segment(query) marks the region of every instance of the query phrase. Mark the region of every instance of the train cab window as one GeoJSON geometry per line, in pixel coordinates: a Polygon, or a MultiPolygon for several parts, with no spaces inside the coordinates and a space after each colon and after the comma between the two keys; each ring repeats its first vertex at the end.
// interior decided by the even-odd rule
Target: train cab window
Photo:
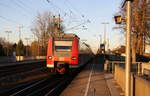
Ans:
{"type": "Polygon", "coordinates": [[[73,47],[69,46],[55,46],[55,50],[58,51],[71,51],[71,48],[73,47]]]}
{"type": "Polygon", "coordinates": [[[55,51],[71,51],[72,49],[72,41],[55,41],[54,43],[55,45],[55,49],[54,47],[55,51]]]}

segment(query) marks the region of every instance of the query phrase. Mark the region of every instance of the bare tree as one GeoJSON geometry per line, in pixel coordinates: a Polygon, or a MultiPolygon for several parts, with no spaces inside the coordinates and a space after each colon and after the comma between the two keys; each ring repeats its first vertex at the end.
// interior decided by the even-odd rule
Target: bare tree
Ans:
{"type": "MultiPolygon", "coordinates": [[[[150,43],[150,21],[149,23],[150,19],[150,9],[149,11],[150,4],[150,0],[134,0],[131,6],[132,6],[132,15],[131,19],[132,17],[131,24],[131,36],[132,52],[132,62],[135,63],[136,61],[136,54],[142,55],[144,54],[145,46],[146,43],[150,43]]],[[[122,10],[121,8],[120,14],[121,12],[122,16],[127,16],[125,15],[126,11],[124,7],[122,10]]],[[[124,32],[126,32],[125,29],[124,32]]],[[[125,23],[124,25],[126,25],[125,23]]]]}
{"type": "Polygon", "coordinates": [[[36,17],[36,19],[35,19],[33,28],[31,29],[33,33],[38,39],[39,47],[42,47],[40,51],[44,52],[43,53],[39,55],[45,55],[46,53],[47,44],[49,36],[50,37],[55,37],[58,33],[62,33],[63,32],[62,21],[60,20],[60,16],[58,17],[51,15],[53,14],[49,12],[45,12],[43,13],[39,13],[36,17]]]}

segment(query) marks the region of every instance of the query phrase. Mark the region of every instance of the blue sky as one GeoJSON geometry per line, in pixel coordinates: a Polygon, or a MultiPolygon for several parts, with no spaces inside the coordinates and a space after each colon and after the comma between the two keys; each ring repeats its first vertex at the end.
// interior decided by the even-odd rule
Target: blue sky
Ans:
{"type": "MultiPolygon", "coordinates": [[[[21,25],[23,27],[21,31],[21,37],[24,41],[26,37],[31,38],[31,42],[33,39],[33,35],[31,31],[30,30],[33,25],[33,22],[38,12],[39,13],[49,11],[56,15],[60,14],[63,19],[65,26],[66,24],[66,29],[67,29],[80,24],[88,20],[92,21],[89,23],[85,23],[84,25],[87,29],[88,30],[83,30],[82,26],[80,26],[73,30],[65,31],[69,33],[73,32],[78,35],[81,39],[81,40],[85,39],[88,41],[85,41],[91,45],[93,49],[97,49],[99,42],[99,36],[101,33],[102,37],[102,41],[103,39],[104,25],[100,23],[103,22],[108,22],[110,23],[106,26],[107,28],[106,38],[109,38],[110,43],[110,47],[112,48],[116,47],[124,42],[123,35],[118,31],[120,30],[112,30],[112,28],[116,26],[114,23],[113,16],[115,13],[119,11],[119,7],[121,3],[122,0],[48,0],[50,1],[48,4],[47,0],[0,0],[0,37],[5,37],[6,39],[7,34],[3,31],[8,30],[12,30],[12,32],[10,35],[10,39],[8,39],[12,42],[17,42],[19,38],[19,34],[18,31],[17,26],[21,25]]],[[[24,43],[26,44],[25,40],[24,43]]]]}

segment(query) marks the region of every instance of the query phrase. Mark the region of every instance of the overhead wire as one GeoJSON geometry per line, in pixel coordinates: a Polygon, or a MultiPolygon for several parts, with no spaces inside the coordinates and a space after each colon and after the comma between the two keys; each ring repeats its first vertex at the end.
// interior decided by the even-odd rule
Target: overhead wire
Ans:
{"type": "Polygon", "coordinates": [[[18,2],[19,3],[24,6],[24,7],[28,9],[28,11],[35,10],[32,8],[28,5],[23,2],[21,1],[23,0],[17,0],[18,2]]]}
{"type": "MultiPolygon", "coordinates": [[[[64,13],[64,16],[68,15],[68,13],[60,8],[60,7],[55,4],[50,0],[46,0],[47,2],[48,3],[52,5],[52,6],[56,8],[60,11],[64,13]]],[[[70,9],[72,8],[66,8],[69,9],[70,14],[71,13],[75,13],[70,9]]],[[[66,6],[65,5],[65,7],[66,7],[66,6]]],[[[69,7],[69,6],[68,5],[68,7],[69,7]]],[[[75,10],[75,9],[74,8],[74,10],[75,10]]],[[[83,17],[83,16],[82,15],[82,17],[83,17]]]]}
{"type": "Polygon", "coordinates": [[[8,5],[1,3],[0,4],[1,6],[8,7],[8,5]]]}
{"type": "MultiPolygon", "coordinates": [[[[15,2],[15,0],[12,0],[10,1],[14,3],[13,4],[18,5],[16,6],[20,8],[23,9],[20,5],[15,2]]],[[[0,3],[0,5],[4,6],[2,7],[6,7],[10,9],[11,9],[9,5],[2,3],[0,3]]],[[[22,13],[21,12],[22,16],[26,16],[27,18],[27,14],[26,13],[22,13]]],[[[23,10],[22,12],[24,12],[23,10]]],[[[14,6],[13,5],[13,7],[14,7],[14,6]]],[[[11,4],[12,4],[12,3],[11,3],[11,4]]]]}
{"type": "MultiPolygon", "coordinates": [[[[68,18],[69,16],[69,15],[67,11],[65,9],[65,11],[59,7],[59,6],[55,4],[50,0],[44,0],[53,7],[55,11],[57,11],[58,14],[57,15],[59,14],[59,16],[60,14],[62,19],[63,17],[63,22],[61,22],[65,24],[67,16],[68,18]]],[[[66,27],[65,26],[65,28],[66,28],[66,27]]]]}
{"type": "MultiPolygon", "coordinates": [[[[4,22],[9,22],[9,23],[17,25],[20,24],[18,21],[11,19],[13,18],[7,18],[9,17],[0,15],[0,19],[6,21],[4,22]]],[[[5,7],[9,8],[10,6],[6,4],[2,3],[0,3],[0,6],[1,4],[4,8],[5,7]]],[[[4,25],[4,24],[3,23],[3,25],[4,25]]]]}
{"type": "MultiPolygon", "coordinates": [[[[29,8],[31,9],[32,8],[26,5],[28,4],[25,5],[22,1],[18,0],[17,1],[13,0],[10,1],[13,3],[13,7],[14,5],[18,7],[22,10],[24,11],[21,11],[22,15],[26,17],[29,16],[31,15],[29,14],[33,13],[28,11],[31,11],[26,9],[29,8]],[[26,6],[27,6],[27,7],[26,8],[26,6]]],[[[6,16],[0,16],[0,19],[4,20],[8,22],[16,25],[20,25],[21,24],[17,21],[11,19],[6,16]]],[[[5,7],[9,8],[11,7],[5,4],[1,3],[0,4],[1,6],[2,4],[4,8],[5,7]]],[[[20,15],[20,14],[19,13],[19,15],[20,15]]]]}
{"type": "Polygon", "coordinates": [[[82,13],[81,10],[80,10],[73,5],[70,1],[71,0],[65,0],[70,6],[73,10],[74,8],[74,12],[75,11],[79,14],[80,14],[81,17],[88,20],[89,21],[90,21],[85,14],[82,13]]]}
{"type": "Polygon", "coordinates": [[[73,12],[73,10],[65,3],[67,2],[64,2],[65,8],[66,6],[69,11],[69,20],[68,25],[72,22],[79,22],[77,16],[77,14],[73,12]]]}
{"type": "Polygon", "coordinates": [[[33,13],[30,12],[25,8],[21,5],[20,6],[20,2],[19,4],[16,0],[11,0],[11,2],[12,2],[18,7],[22,10],[24,10],[22,12],[26,13],[23,15],[28,16],[33,13]]]}
{"type": "Polygon", "coordinates": [[[15,21],[2,16],[0,16],[0,18],[8,22],[15,24],[19,23],[15,21]]]}
{"type": "Polygon", "coordinates": [[[58,10],[60,11],[60,12],[59,12],[57,11],[59,13],[59,15],[61,11],[62,12],[64,15],[61,16],[65,16],[68,15],[66,11],[62,10],[60,7],[55,4],[50,0],[46,0],[48,4],[49,4],[54,7],[55,7],[55,10],[58,10]]]}
{"type": "Polygon", "coordinates": [[[67,2],[73,10],[77,12],[79,14],[81,14],[79,15],[83,18],[86,16],[84,15],[83,15],[81,11],[76,8],[69,0],[65,0],[65,2],[67,2]]]}
{"type": "MultiPolygon", "coordinates": [[[[67,18],[68,20],[65,20],[65,21],[68,21],[66,25],[69,26],[71,23],[73,25],[76,26],[76,25],[81,25],[82,27],[83,27],[83,29],[85,29],[85,26],[82,26],[83,23],[88,20],[85,20],[84,16],[83,15],[81,16],[81,13],[80,12],[77,12],[77,10],[75,8],[71,7],[71,4],[65,2],[67,2],[67,0],[64,0],[63,4],[64,3],[65,7],[67,7],[67,9],[69,10],[69,13],[68,16],[69,18],[67,18]],[[79,24],[73,24],[73,23],[77,23],[78,22],[79,24]],[[78,15],[78,13],[80,13],[80,14],[78,15]],[[76,11],[76,13],[74,11],[76,11]],[[79,16],[79,18],[78,17],[79,16]],[[78,16],[77,15],[78,15],[78,16]],[[79,15],[80,15],[80,16],[79,15]]],[[[76,29],[81,29],[81,28],[76,28],[76,29]]],[[[72,28],[72,25],[71,28],[72,28]]],[[[69,29],[71,29],[69,28],[69,29]]]]}
{"type": "Polygon", "coordinates": [[[71,9],[72,9],[78,13],[81,19],[81,22],[83,19],[83,22],[89,21],[86,23],[88,23],[92,22],[88,19],[86,17],[83,13],[72,4],[69,0],[67,0],[63,1],[68,3],[69,6],[70,4],[71,9]]]}

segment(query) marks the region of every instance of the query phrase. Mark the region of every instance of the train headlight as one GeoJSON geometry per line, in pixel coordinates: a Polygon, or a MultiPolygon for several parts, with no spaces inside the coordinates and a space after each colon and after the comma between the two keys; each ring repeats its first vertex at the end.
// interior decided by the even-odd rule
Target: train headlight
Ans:
{"type": "Polygon", "coordinates": [[[76,60],[77,58],[76,57],[72,57],[72,60],[76,60]]]}
{"type": "Polygon", "coordinates": [[[48,59],[52,59],[52,56],[49,56],[48,59]]]}

